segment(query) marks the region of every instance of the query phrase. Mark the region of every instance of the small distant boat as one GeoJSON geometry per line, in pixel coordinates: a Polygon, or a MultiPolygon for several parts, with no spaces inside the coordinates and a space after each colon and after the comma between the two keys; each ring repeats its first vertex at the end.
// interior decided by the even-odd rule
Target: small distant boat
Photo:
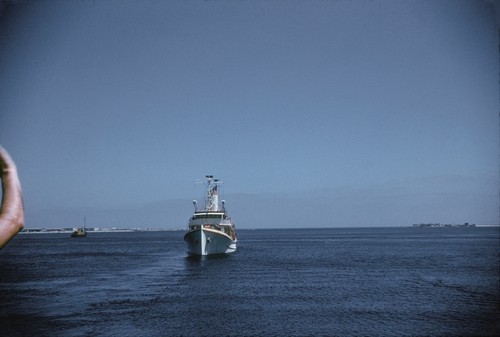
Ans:
{"type": "Polygon", "coordinates": [[[86,228],[86,217],[84,217],[84,226],[83,228],[79,228],[72,232],[71,237],[86,237],[87,235],[86,228]]]}
{"type": "Polygon", "coordinates": [[[193,215],[188,222],[188,229],[184,236],[184,239],[188,246],[188,253],[191,255],[205,256],[210,255],[232,253],[236,251],[236,247],[237,239],[235,226],[228,214],[226,210],[224,199],[219,205],[218,196],[218,185],[222,183],[219,179],[214,179],[212,175],[206,175],[206,191],[204,204],[202,208],[197,208],[197,200],[192,201],[195,209],[193,215]]]}
{"type": "Polygon", "coordinates": [[[86,237],[87,235],[86,231],[84,230],[86,229],[80,228],[72,232],[71,237],[86,237]]]}

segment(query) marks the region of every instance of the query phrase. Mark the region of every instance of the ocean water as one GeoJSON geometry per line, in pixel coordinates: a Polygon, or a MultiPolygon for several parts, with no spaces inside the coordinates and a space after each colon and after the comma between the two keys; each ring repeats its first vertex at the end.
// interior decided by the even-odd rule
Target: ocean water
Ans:
{"type": "Polygon", "coordinates": [[[333,228],[326,229],[240,230],[238,250],[234,255],[211,258],[188,258],[182,232],[91,233],[85,238],[70,238],[68,234],[34,234],[18,235],[0,254],[0,336],[496,336],[500,335],[499,270],[499,228],[333,228]]]}

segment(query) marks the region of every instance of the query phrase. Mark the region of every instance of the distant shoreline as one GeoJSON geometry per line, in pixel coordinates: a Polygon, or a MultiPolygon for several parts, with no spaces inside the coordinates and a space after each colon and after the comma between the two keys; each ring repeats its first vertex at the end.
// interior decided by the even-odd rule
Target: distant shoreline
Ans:
{"type": "Polygon", "coordinates": [[[499,227],[500,225],[484,224],[472,224],[468,223],[460,224],[451,224],[431,223],[421,223],[417,224],[413,224],[412,227],[440,227],[438,228],[445,227],[499,227]]]}
{"type": "MultiPolygon", "coordinates": [[[[85,230],[88,233],[109,233],[132,232],[152,232],[175,231],[181,231],[184,229],[173,229],[151,228],[144,229],[136,228],[131,229],[127,228],[105,229],[98,229],[90,228],[85,230]]],[[[76,229],[60,228],[32,228],[34,229],[28,228],[29,229],[24,229],[17,234],[69,234],[73,233],[76,229]]]]}
{"type": "MultiPolygon", "coordinates": [[[[363,227],[322,227],[314,228],[310,227],[270,228],[241,228],[239,229],[245,231],[260,230],[291,229],[325,229],[366,228],[477,228],[489,228],[500,227],[500,224],[451,224],[429,223],[416,224],[405,226],[383,226],[379,227],[375,226],[363,227]]],[[[93,233],[119,233],[142,232],[168,232],[185,231],[185,229],[179,228],[175,229],[157,228],[148,228],[144,229],[140,228],[87,228],[86,230],[88,234],[93,233]]],[[[25,228],[18,234],[72,234],[77,228],[25,228]]]]}

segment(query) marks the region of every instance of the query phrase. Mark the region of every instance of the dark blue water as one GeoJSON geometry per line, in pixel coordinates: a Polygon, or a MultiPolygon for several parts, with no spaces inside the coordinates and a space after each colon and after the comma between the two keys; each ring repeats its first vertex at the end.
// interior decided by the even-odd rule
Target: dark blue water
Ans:
{"type": "Polygon", "coordinates": [[[364,336],[492,336],[499,335],[499,228],[360,228],[351,229],[240,230],[238,252],[226,257],[196,259],[187,257],[182,232],[90,233],[87,238],[75,239],[66,234],[41,234],[19,235],[0,253],[0,336],[364,336]]]}

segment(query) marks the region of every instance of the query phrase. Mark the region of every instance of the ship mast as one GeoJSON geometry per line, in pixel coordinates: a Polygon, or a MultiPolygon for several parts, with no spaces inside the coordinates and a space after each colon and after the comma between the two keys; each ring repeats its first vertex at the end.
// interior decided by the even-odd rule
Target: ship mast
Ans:
{"type": "MultiPolygon", "coordinates": [[[[224,182],[219,179],[213,178],[213,175],[206,175],[204,202],[203,207],[197,208],[197,200],[193,200],[193,204],[196,212],[204,211],[207,212],[212,212],[225,211],[225,202],[223,199],[219,205],[219,195],[218,186],[224,182]]],[[[196,185],[201,183],[198,179],[195,183],[196,185]]]]}
{"type": "Polygon", "coordinates": [[[208,175],[206,176],[207,182],[207,187],[205,199],[205,209],[208,211],[218,211],[219,209],[218,192],[218,184],[221,183],[219,179],[215,179],[214,180],[213,175],[208,175]]]}
{"type": "MultiPolygon", "coordinates": [[[[221,210],[219,205],[218,190],[218,185],[222,184],[222,181],[213,178],[213,175],[206,175],[206,189],[204,197],[204,204],[203,209],[200,209],[200,211],[214,211],[216,212],[221,210]]],[[[196,206],[197,204],[196,200],[192,200],[195,207],[195,211],[198,211],[196,206]]]]}

